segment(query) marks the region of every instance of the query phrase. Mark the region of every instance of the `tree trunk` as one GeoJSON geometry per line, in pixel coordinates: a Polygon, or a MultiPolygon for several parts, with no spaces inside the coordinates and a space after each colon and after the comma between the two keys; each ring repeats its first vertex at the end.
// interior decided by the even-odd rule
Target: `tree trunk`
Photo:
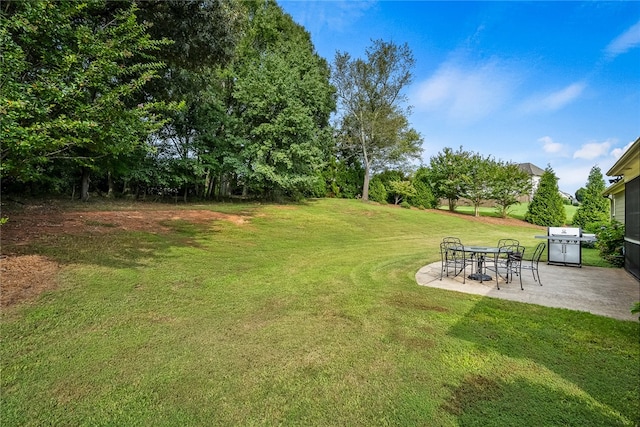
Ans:
{"type": "Polygon", "coordinates": [[[369,197],[368,192],[369,194],[369,184],[370,180],[369,165],[366,165],[365,167],[364,180],[362,194],[362,200],[364,201],[368,201],[369,197]]]}
{"type": "Polygon", "coordinates": [[[90,176],[90,172],[88,168],[83,168],[82,171],[81,197],[81,200],[86,202],[89,198],[89,190],[90,176]]]}
{"type": "Polygon", "coordinates": [[[107,179],[108,177],[108,189],[107,198],[113,198],[114,196],[114,185],[112,175],[110,171],[108,173],[107,179]]]}

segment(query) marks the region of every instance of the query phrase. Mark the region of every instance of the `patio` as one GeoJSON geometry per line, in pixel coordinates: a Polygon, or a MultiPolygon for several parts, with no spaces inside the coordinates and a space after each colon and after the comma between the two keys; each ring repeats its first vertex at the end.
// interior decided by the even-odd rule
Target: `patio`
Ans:
{"type": "Polygon", "coordinates": [[[638,321],[638,314],[630,314],[630,306],[640,299],[640,282],[623,269],[592,267],[569,267],[550,265],[542,262],[538,265],[543,287],[535,282],[530,271],[523,271],[523,282],[524,290],[520,290],[520,285],[517,277],[509,284],[500,281],[500,290],[497,289],[495,280],[482,283],[469,279],[463,284],[462,276],[440,278],[440,261],[422,267],[416,274],[416,280],[419,285],[466,293],[486,296],[545,306],[582,311],[623,320],[638,321]]]}

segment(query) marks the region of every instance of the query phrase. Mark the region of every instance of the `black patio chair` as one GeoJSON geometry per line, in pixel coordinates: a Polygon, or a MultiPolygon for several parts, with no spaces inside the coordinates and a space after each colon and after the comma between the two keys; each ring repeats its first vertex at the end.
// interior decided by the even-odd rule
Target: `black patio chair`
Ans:
{"type": "Polygon", "coordinates": [[[506,254],[506,282],[510,284],[513,280],[513,275],[516,274],[519,278],[521,289],[523,291],[522,276],[521,272],[522,268],[522,263],[524,256],[525,251],[525,247],[518,245],[508,245],[510,246],[505,246],[500,250],[506,254]]]}
{"type": "Polygon", "coordinates": [[[459,238],[455,237],[444,237],[442,240],[443,243],[451,243],[456,244],[462,246],[461,240],[459,238]]]}
{"type": "Polygon", "coordinates": [[[500,277],[504,278],[506,283],[508,283],[510,260],[509,256],[512,251],[517,250],[518,245],[517,241],[513,239],[501,239],[498,244],[499,251],[492,257],[485,257],[485,270],[493,271],[496,275],[496,281],[497,289],[500,289],[499,283],[500,277]],[[509,243],[511,242],[515,242],[517,243],[509,243]],[[514,246],[517,249],[513,249],[514,246]]]}
{"type": "Polygon", "coordinates": [[[540,259],[546,247],[546,243],[542,242],[536,246],[531,259],[523,259],[522,262],[521,269],[526,270],[531,270],[535,282],[539,283],[540,287],[542,284],[540,278],[539,271],[538,267],[540,259]]]}
{"type": "Polygon", "coordinates": [[[471,260],[467,258],[465,252],[461,250],[462,246],[458,238],[457,243],[453,241],[449,242],[443,241],[440,245],[441,259],[441,263],[440,281],[445,274],[449,278],[450,268],[453,268],[453,277],[457,276],[461,273],[463,273],[463,283],[466,283],[466,266],[471,264],[471,260]]]}
{"type": "Polygon", "coordinates": [[[515,239],[513,239],[507,238],[509,239],[500,239],[498,242],[497,247],[500,248],[504,246],[519,245],[519,241],[515,239]]]}

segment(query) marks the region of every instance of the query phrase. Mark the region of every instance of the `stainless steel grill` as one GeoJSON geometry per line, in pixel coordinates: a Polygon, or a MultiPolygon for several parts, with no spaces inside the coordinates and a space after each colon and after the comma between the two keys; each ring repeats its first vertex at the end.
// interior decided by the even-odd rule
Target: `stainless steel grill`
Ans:
{"type": "Polygon", "coordinates": [[[580,228],[552,227],[548,227],[548,264],[555,264],[581,266],[581,240],[582,234],[580,228]]]}
{"type": "Polygon", "coordinates": [[[548,239],[548,263],[553,264],[569,266],[576,266],[581,267],[581,254],[582,242],[592,242],[596,240],[594,234],[582,234],[581,228],[561,227],[548,227],[548,232],[547,236],[534,236],[537,238],[543,238],[548,239]]]}

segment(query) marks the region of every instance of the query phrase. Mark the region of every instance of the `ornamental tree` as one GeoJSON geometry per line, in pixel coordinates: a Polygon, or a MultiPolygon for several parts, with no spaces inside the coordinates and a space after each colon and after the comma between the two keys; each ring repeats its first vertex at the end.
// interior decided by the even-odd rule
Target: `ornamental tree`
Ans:
{"type": "Polygon", "coordinates": [[[519,203],[518,198],[522,195],[531,193],[531,181],[529,175],[516,164],[499,162],[494,165],[494,170],[492,174],[491,194],[490,198],[495,201],[497,211],[502,218],[506,218],[508,214],[510,207],[519,203]]]}

